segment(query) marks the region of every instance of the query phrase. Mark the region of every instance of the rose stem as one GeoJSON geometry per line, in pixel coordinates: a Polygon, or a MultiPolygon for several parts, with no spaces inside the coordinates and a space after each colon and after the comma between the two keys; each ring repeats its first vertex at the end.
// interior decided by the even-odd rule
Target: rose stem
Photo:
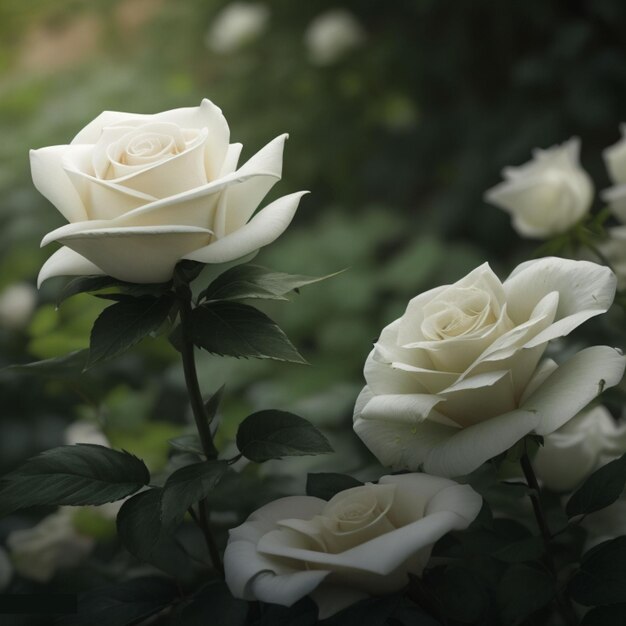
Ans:
{"type": "MultiPolygon", "coordinates": [[[[179,312],[180,316],[181,340],[180,348],[186,385],[193,414],[204,454],[207,459],[215,459],[217,455],[217,450],[214,445],[204,404],[198,380],[194,354],[194,345],[190,335],[192,307],[191,302],[192,295],[188,284],[177,285],[176,291],[180,306],[179,312]]],[[[199,517],[193,516],[203,533],[214,568],[223,576],[224,571],[219,552],[209,524],[205,498],[198,503],[199,517]]]]}
{"type": "MultiPolygon", "coordinates": [[[[540,498],[540,488],[527,451],[520,457],[520,462],[527,484],[531,491],[529,495],[540,532],[543,540],[544,548],[544,562],[556,582],[557,578],[557,571],[552,556],[550,543],[551,539],[551,535],[540,498]]],[[[579,623],[569,599],[566,594],[562,594],[557,590],[556,599],[566,624],[571,626],[575,626],[579,623]]]]}

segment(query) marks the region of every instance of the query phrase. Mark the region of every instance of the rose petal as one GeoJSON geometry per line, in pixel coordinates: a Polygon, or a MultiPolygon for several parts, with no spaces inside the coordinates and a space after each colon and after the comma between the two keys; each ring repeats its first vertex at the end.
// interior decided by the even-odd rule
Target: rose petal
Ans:
{"type": "Polygon", "coordinates": [[[69,222],[84,220],[88,218],[85,206],[77,190],[63,168],[62,161],[67,152],[68,146],[52,146],[30,151],[30,158],[31,172],[34,185],[40,193],[50,201],[69,222]]]}
{"type": "Polygon", "coordinates": [[[432,446],[425,455],[424,470],[435,475],[451,477],[465,475],[475,470],[483,463],[508,449],[523,437],[533,431],[540,422],[540,416],[536,413],[525,410],[516,410],[480,423],[457,431],[447,438],[432,446]]]}
{"type": "Polygon", "coordinates": [[[540,362],[527,385],[520,399],[520,406],[524,404],[526,400],[546,380],[550,374],[558,368],[558,365],[553,359],[547,358],[540,362]]]}
{"type": "Polygon", "coordinates": [[[105,273],[98,267],[90,261],[73,250],[67,247],[62,247],[51,255],[44,264],[40,270],[37,281],[38,289],[48,279],[54,277],[61,276],[101,275],[105,273]]]}
{"type": "Polygon", "coordinates": [[[507,298],[509,315],[518,325],[528,320],[536,304],[549,293],[555,291],[559,292],[559,300],[555,322],[545,330],[537,334],[526,346],[530,348],[555,338],[566,335],[589,318],[605,312],[612,304],[616,288],[616,279],[611,270],[606,267],[585,261],[576,261],[553,257],[548,257],[520,264],[503,284],[507,298]]]}
{"type": "Polygon", "coordinates": [[[284,232],[291,222],[298,207],[301,197],[309,192],[299,192],[280,198],[269,205],[262,210],[240,229],[202,248],[186,254],[184,258],[205,263],[222,263],[242,257],[274,241],[284,232]]]}
{"type": "Polygon", "coordinates": [[[203,247],[210,238],[212,232],[202,228],[182,226],[160,226],[125,228],[110,228],[107,220],[66,225],[47,235],[43,240],[42,245],[51,241],[59,241],[95,263],[105,274],[124,281],[138,283],[155,283],[167,281],[172,277],[174,266],[187,252],[203,247]]]}
{"type": "Polygon", "coordinates": [[[414,425],[421,422],[429,416],[432,411],[433,407],[441,402],[441,398],[437,396],[429,394],[390,394],[386,395],[374,395],[361,412],[362,419],[386,419],[391,415],[395,421],[414,425]]]}
{"type": "Polygon", "coordinates": [[[295,571],[282,575],[275,575],[267,572],[261,573],[250,583],[252,593],[256,599],[263,601],[286,606],[290,606],[317,588],[320,583],[331,573],[320,569],[314,570],[295,571]]]}
{"type": "Polygon", "coordinates": [[[229,145],[226,156],[222,165],[219,175],[220,178],[227,175],[231,174],[236,171],[238,162],[243,146],[241,143],[234,143],[229,145]]]}
{"type": "Polygon", "coordinates": [[[616,349],[606,346],[595,346],[580,351],[552,373],[524,402],[522,409],[536,412],[541,418],[536,430],[537,434],[546,435],[557,429],[574,416],[606,388],[617,385],[622,379],[626,363],[626,358],[616,349]]]}

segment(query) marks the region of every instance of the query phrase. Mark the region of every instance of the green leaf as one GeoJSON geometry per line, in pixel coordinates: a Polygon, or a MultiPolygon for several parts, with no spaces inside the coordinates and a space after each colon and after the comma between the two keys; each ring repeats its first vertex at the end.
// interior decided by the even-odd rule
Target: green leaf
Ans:
{"type": "Polygon", "coordinates": [[[620,496],[626,484],[626,453],[619,458],[603,466],[590,475],[572,496],[567,503],[566,512],[569,517],[573,517],[577,515],[585,515],[604,508],[616,501],[620,496]]]}
{"type": "Polygon", "coordinates": [[[309,473],[307,476],[306,489],[306,495],[316,497],[326,500],[330,500],[335,495],[341,491],[363,485],[363,483],[348,475],[337,473],[309,473]]]}
{"type": "Polygon", "coordinates": [[[282,331],[269,317],[251,306],[232,302],[215,302],[204,304],[195,308],[192,313],[191,337],[194,344],[214,354],[242,358],[267,358],[298,363],[307,363],[282,331]]]}
{"type": "Polygon", "coordinates": [[[77,613],[62,618],[58,621],[59,626],[92,626],[96,624],[110,626],[126,626],[131,623],[135,623],[159,612],[175,600],[179,594],[176,585],[162,577],[134,578],[118,584],[102,587],[79,595],[77,613]]]}
{"type": "Polygon", "coordinates": [[[161,520],[161,505],[162,489],[153,488],[135,495],[124,503],[117,517],[117,528],[119,538],[128,551],[140,560],[153,564],[158,568],[176,577],[189,578],[191,574],[189,557],[177,543],[161,520]]]}
{"type": "Polygon", "coordinates": [[[626,603],[621,603],[608,606],[598,607],[594,608],[585,614],[581,626],[601,626],[622,625],[626,624],[626,603]]]}
{"type": "Polygon", "coordinates": [[[118,500],[133,494],[150,481],[150,475],[143,461],[130,454],[91,444],[78,444],[73,446],[63,446],[52,449],[30,459],[17,469],[3,477],[0,489],[0,516],[22,508],[45,505],[99,505],[118,500]]]}
{"type": "Polygon", "coordinates": [[[187,602],[181,605],[171,622],[172,626],[207,626],[211,624],[229,626],[245,626],[248,612],[248,603],[242,600],[233,598],[226,584],[222,582],[212,582],[204,587],[187,602]]]}
{"type": "Polygon", "coordinates": [[[439,601],[439,606],[448,618],[465,624],[477,622],[486,611],[489,604],[489,595],[476,577],[469,569],[458,566],[452,566],[446,568],[437,579],[435,589],[436,596],[439,601]]]}
{"type": "Polygon", "coordinates": [[[493,552],[492,556],[498,560],[510,563],[514,563],[532,561],[536,561],[542,556],[544,549],[543,543],[541,537],[536,536],[533,536],[511,543],[493,552]]]}
{"type": "Polygon", "coordinates": [[[275,410],[265,410],[250,415],[240,424],[236,438],[237,448],[248,459],[258,463],[287,456],[297,456],[322,454],[334,451],[328,441],[321,432],[305,419],[291,413],[275,410]]]}
{"type": "Polygon", "coordinates": [[[109,276],[79,276],[69,281],[64,287],[58,297],[56,303],[57,308],[64,300],[81,293],[89,293],[116,286],[119,284],[119,281],[109,276]]]}
{"type": "Polygon", "coordinates": [[[298,289],[303,286],[321,281],[336,275],[332,274],[324,277],[314,277],[276,272],[260,266],[252,265],[239,265],[228,270],[215,279],[199,296],[199,301],[235,300],[246,299],[273,299],[286,300],[285,294],[298,289]]]}
{"type": "Polygon", "coordinates": [[[180,523],[190,506],[205,498],[218,483],[229,467],[226,461],[205,461],[180,468],[171,474],[164,485],[161,498],[161,508],[163,524],[170,526],[180,523]]]}
{"type": "Polygon", "coordinates": [[[615,539],[602,543],[586,553],[582,559],[580,569],[571,580],[568,587],[569,593],[576,602],[585,606],[606,605],[622,603],[626,598],[626,536],[620,536],[615,539]]]}
{"type": "Polygon", "coordinates": [[[522,623],[526,618],[549,603],[555,595],[554,581],[547,573],[540,569],[521,564],[515,564],[505,572],[499,584],[497,591],[497,598],[503,623],[507,625],[514,625],[522,623]]]}
{"type": "Polygon", "coordinates": [[[211,423],[215,417],[223,396],[225,385],[222,385],[205,403],[205,410],[207,417],[208,422],[211,423]]]}
{"type": "Polygon", "coordinates": [[[172,296],[168,294],[160,297],[146,295],[135,298],[129,297],[105,309],[96,320],[91,333],[89,359],[87,364],[88,368],[101,361],[112,358],[129,349],[150,333],[156,331],[166,321],[168,314],[174,303],[172,296]]]}
{"type": "Polygon", "coordinates": [[[198,435],[194,434],[186,434],[175,438],[169,439],[168,442],[174,449],[182,452],[186,452],[204,456],[204,451],[198,435]]]}
{"type": "Polygon", "coordinates": [[[74,377],[83,370],[88,357],[88,350],[84,349],[71,352],[65,355],[24,364],[17,364],[6,367],[0,371],[13,372],[48,377],[65,377],[69,376],[74,377]]]}

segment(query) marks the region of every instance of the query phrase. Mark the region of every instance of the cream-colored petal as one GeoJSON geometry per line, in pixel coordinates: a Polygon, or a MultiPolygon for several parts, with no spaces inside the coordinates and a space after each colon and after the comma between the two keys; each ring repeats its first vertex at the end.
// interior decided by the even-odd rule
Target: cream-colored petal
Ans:
{"type": "Polygon", "coordinates": [[[40,193],[50,201],[69,222],[81,221],[88,218],[86,208],[80,195],[63,167],[63,159],[72,148],[71,146],[52,146],[30,151],[30,158],[31,172],[34,185],[40,193]]]}
{"type": "Polygon", "coordinates": [[[373,349],[367,358],[364,368],[364,374],[366,382],[376,394],[413,393],[428,393],[429,391],[421,382],[418,376],[411,372],[396,368],[391,364],[382,362],[377,359],[377,350],[373,349]]]}
{"type": "Polygon", "coordinates": [[[524,390],[519,402],[520,406],[524,405],[528,397],[537,390],[544,381],[558,368],[558,364],[553,359],[547,358],[540,362],[524,390]]]}
{"type": "Polygon", "coordinates": [[[219,178],[226,176],[235,172],[236,170],[243,146],[241,143],[234,143],[229,145],[222,167],[219,173],[219,178]]]}
{"type": "Polygon", "coordinates": [[[269,205],[262,210],[240,229],[202,248],[187,254],[184,258],[205,263],[223,263],[240,258],[274,241],[284,232],[291,222],[298,207],[301,198],[306,192],[298,192],[280,198],[269,205]]]}
{"type": "Polygon", "coordinates": [[[102,221],[67,225],[71,227],[83,227],[72,230],[66,227],[59,229],[43,240],[57,240],[92,261],[106,274],[123,281],[138,283],[157,283],[169,280],[172,276],[175,265],[188,252],[202,247],[210,240],[211,232],[202,228],[182,226],[164,226],[125,228],[114,228],[102,227],[102,221]]]}
{"type": "Polygon", "coordinates": [[[51,255],[44,264],[40,270],[37,282],[38,289],[47,280],[53,277],[62,276],[101,275],[105,273],[93,263],[70,248],[62,247],[51,255]]]}
{"type": "Polygon", "coordinates": [[[537,413],[524,410],[516,410],[509,413],[492,418],[486,421],[457,431],[450,437],[434,445],[428,450],[424,464],[424,471],[441,476],[453,477],[468,474],[490,459],[507,450],[515,443],[535,429],[540,422],[540,417],[537,413]]]}
{"type": "Polygon", "coordinates": [[[523,404],[523,409],[536,412],[542,418],[536,428],[538,434],[545,435],[553,432],[573,417],[605,389],[617,385],[622,379],[626,363],[626,359],[620,351],[607,346],[595,346],[582,350],[557,368],[523,404]]]}
{"type": "Polygon", "coordinates": [[[361,418],[373,420],[380,419],[388,419],[409,424],[416,424],[427,418],[435,406],[441,402],[441,398],[437,396],[428,394],[390,394],[386,395],[375,395],[361,411],[361,418]]]}
{"type": "Polygon", "coordinates": [[[290,572],[280,576],[269,572],[262,572],[253,579],[250,584],[252,595],[259,600],[279,605],[290,606],[316,589],[329,574],[329,570],[317,569],[290,572]]]}
{"type": "Polygon", "coordinates": [[[104,111],[82,129],[74,138],[71,143],[72,145],[83,144],[95,144],[100,137],[104,128],[110,126],[125,123],[135,123],[139,121],[148,121],[152,116],[148,114],[140,114],[112,111],[104,111]]]}

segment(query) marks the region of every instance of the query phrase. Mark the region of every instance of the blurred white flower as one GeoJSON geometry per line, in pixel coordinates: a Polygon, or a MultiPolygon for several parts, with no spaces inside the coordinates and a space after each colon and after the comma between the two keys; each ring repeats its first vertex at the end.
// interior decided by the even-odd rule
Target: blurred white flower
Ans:
{"type": "Polygon", "coordinates": [[[521,236],[532,238],[545,238],[565,232],[589,212],[592,203],[594,187],[591,179],[579,164],[580,140],[572,137],[568,142],[545,150],[537,149],[533,152],[533,159],[522,166],[504,168],[502,175],[505,180],[485,193],[485,200],[508,212],[512,218],[514,227],[521,236]]]}
{"type": "Polygon", "coordinates": [[[608,228],[607,231],[608,238],[598,244],[598,248],[610,264],[617,277],[619,290],[626,290],[626,225],[608,228]]]}
{"type": "Polygon", "coordinates": [[[217,53],[223,54],[233,52],[254,40],[264,32],[267,26],[270,15],[269,7],[262,3],[242,2],[232,2],[219,12],[215,17],[205,37],[205,42],[208,48],[217,53]]]}
{"type": "Polygon", "coordinates": [[[8,587],[10,583],[13,576],[13,566],[7,553],[1,546],[0,548],[0,593],[8,587]]]}
{"type": "Polygon", "coordinates": [[[56,512],[46,517],[36,525],[29,529],[13,531],[9,534],[6,543],[11,555],[16,571],[25,578],[40,582],[48,582],[59,569],[73,567],[79,564],[91,551],[95,543],[93,539],[82,535],[77,532],[72,522],[73,512],[71,507],[62,507],[56,512]]]}
{"type": "Polygon", "coordinates": [[[316,65],[329,65],[337,61],[346,53],[362,44],[365,39],[365,32],[362,26],[352,14],[346,10],[337,8],[323,13],[313,19],[307,28],[304,36],[305,44],[308,50],[308,55],[311,62],[316,65]]]}
{"type": "Polygon", "coordinates": [[[621,125],[622,138],[615,144],[605,149],[603,153],[604,160],[611,180],[615,185],[602,193],[603,200],[607,202],[613,214],[622,222],[626,224],[626,124],[621,125]]]}
{"type": "Polygon", "coordinates": [[[539,478],[549,488],[556,491],[571,491],[596,469],[626,452],[626,422],[617,423],[606,408],[601,405],[580,413],[559,429],[544,438],[544,444],[537,453],[533,461],[533,465],[539,478]]]}
{"type": "Polygon", "coordinates": [[[608,540],[613,539],[626,533],[626,492],[617,501],[605,508],[585,516],[581,523],[588,533],[585,550],[589,550],[596,545],[608,540]]]}
{"type": "Polygon", "coordinates": [[[30,319],[35,308],[37,300],[37,292],[34,286],[25,282],[15,283],[6,288],[0,295],[0,326],[4,327],[10,330],[18,330],[26,326],[30,319]]]}
{"type": "Polygon", "coordinates": [[[109,448],[110,444],[107,438],[97,425],[88,421],[79,420],[70,424],[66,429],[64,435],[66,444],[73,445],[80,443],[90,444],[103,446],[109,448]]]}

